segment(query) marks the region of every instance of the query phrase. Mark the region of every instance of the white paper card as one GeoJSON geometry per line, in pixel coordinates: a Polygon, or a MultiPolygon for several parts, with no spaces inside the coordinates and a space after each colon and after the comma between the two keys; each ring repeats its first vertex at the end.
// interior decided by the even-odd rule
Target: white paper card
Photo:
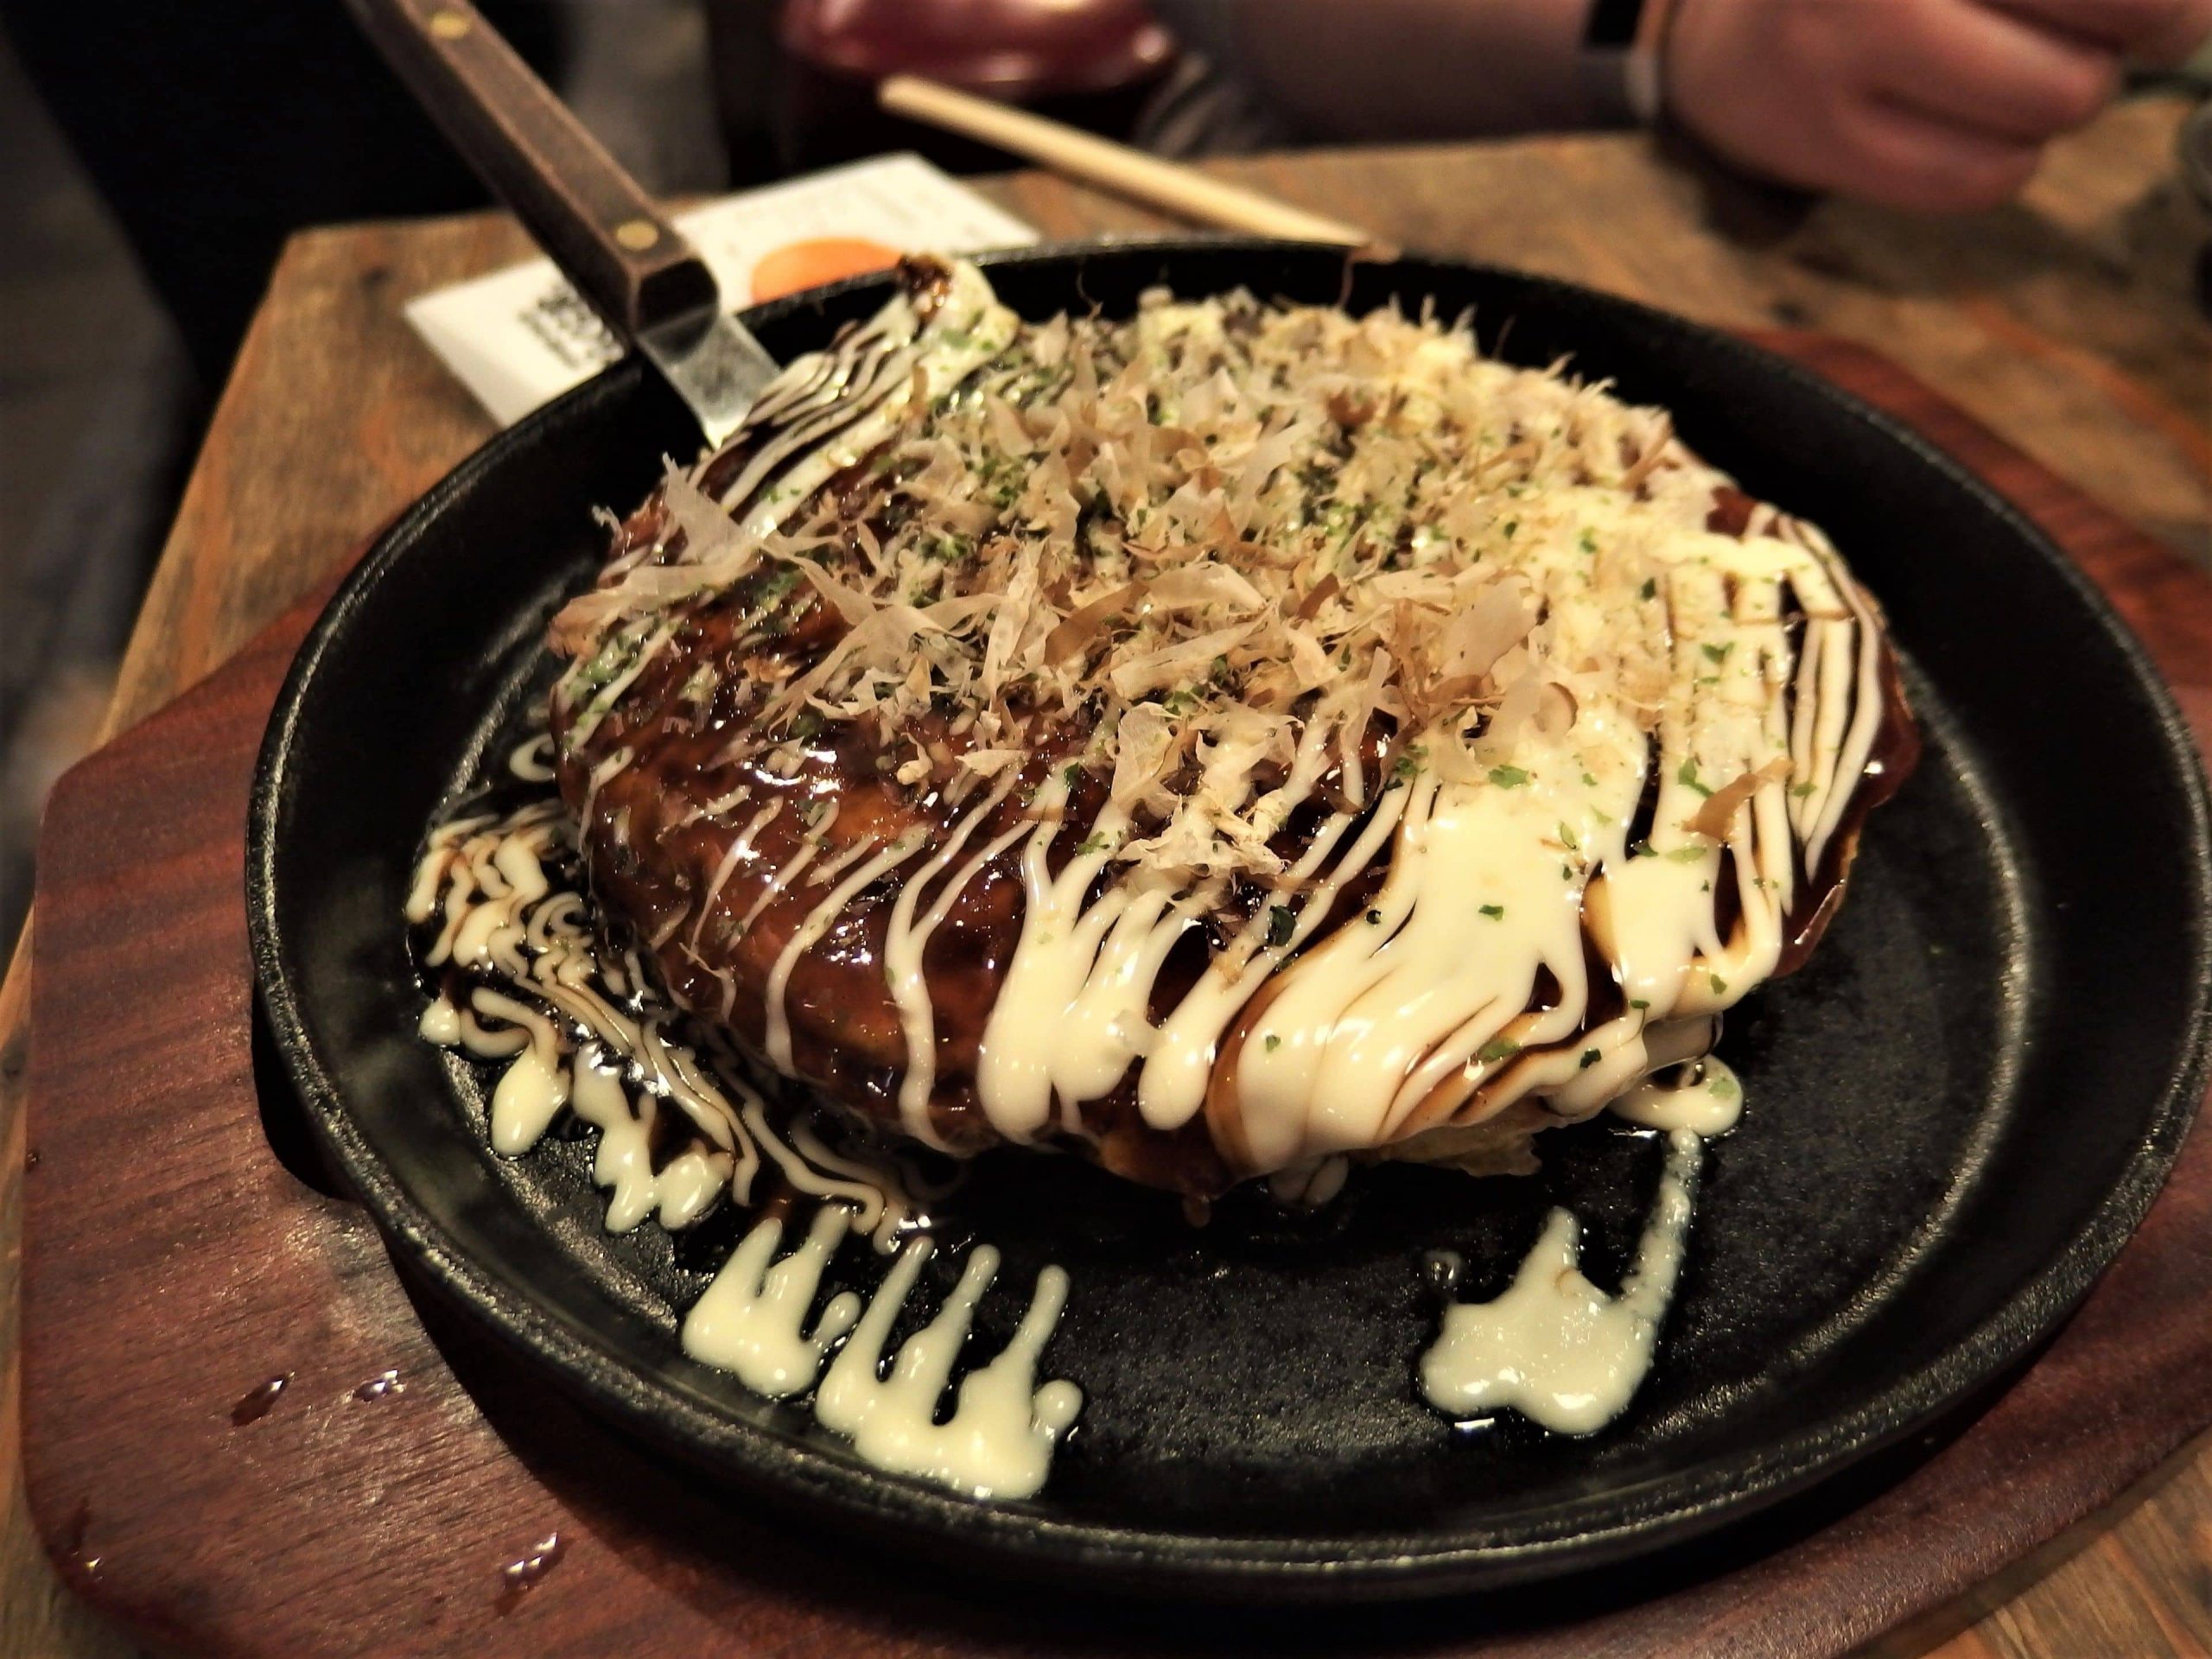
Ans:
{"type": "MultiPolygon", "coordinates": [[[[964,252],[1032,244],[1037,232],[915,155],[876,158],[719,200],[674,219],[714,270],[726,306],[742,307],[755,298],[755,274],[771,255],[804,257],[798,245],[831,238],[855,238],[899,251],[964,252]]],[[[537,259],[431,292],[407,303],[405,315],[420,335],[503,426],[511,423],[620,357],[622,346],[548,260],[537,259]]]]}

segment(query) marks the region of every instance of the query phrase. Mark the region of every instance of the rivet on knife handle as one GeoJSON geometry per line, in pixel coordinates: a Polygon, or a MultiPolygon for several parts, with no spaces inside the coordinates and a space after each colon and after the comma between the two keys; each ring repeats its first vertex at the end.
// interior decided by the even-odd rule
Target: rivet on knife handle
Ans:
{"type": "Polygon", "coordinates": [[[716,304],[715,282],[702,259],[611,156],[466,0],[346,0],[354,16],[425,108],[609,323],[628,337],[716,304]]]}

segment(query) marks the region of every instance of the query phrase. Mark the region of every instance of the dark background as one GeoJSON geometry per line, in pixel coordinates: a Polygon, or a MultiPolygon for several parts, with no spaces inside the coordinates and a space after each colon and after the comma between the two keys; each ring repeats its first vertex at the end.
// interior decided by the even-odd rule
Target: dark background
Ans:
{"type": "MultiPolygon", "coordinates": [[[[359,38],[336,0],[201,0],[153,6],[141,0],[0,0],[0,220],[14,232],[0,239],[0,952],[12,942],[28,899],[36,812],[48,785],[98,729],[121,647],[214,397],[286,234],[305,224],[456,211],[487,200],[359,38]]],[[[663,193],[717,191],[733,181],[711,89],[705,13],[696,0],[484,0],[483,8],[649,188],[663,193]]],[[[771,165],[758,146],[745,155],[753,177],[771,165]]]]}

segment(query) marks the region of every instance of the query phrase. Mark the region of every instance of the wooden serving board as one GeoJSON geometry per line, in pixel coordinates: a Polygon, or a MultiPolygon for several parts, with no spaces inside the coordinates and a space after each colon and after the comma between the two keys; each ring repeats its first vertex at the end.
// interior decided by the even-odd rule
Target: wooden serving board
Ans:
{"type": "MultiPolygon", "coordinates": [[[[739,1652],[952,1656],[1286,1649],[1517,1655],[1835,1654],[1948,1602],[2110,1502],[2212,1420],[2212,1137],[2194,1136],[2145,1225],[2075,1318],[2024,1373],[1982,1409],[1767,1516],[1652,1562],[1511,1597],[1290,1619],[1141,1607],[950,1577],[805,1532],[693,1481],[598,1425],[442,1307],[413,1301],[363,1213],[328,1189],[275,1064],[254,1034],[243,894],[243,841],[250,773],[269,709],[315,603],[280,620],[222,671],[70,772],[52,798],[41,849],[34,970],[25,1272],[25,1456],[31,1506],[48,1548],[75,1589],[143,1638],[213,1652],[297,1656],[464,1649],[484,1656],[739,1652]],[[558,1535],[548,1570],[524,1588],[505,1572],[558,1535]]],[[[2037,519],[2112,595],[2176,686],[2202,745],[2212,734],[2212,583],[1877,356],[1818,336],[1767,340],[1910,422],[2037,519]]]]}

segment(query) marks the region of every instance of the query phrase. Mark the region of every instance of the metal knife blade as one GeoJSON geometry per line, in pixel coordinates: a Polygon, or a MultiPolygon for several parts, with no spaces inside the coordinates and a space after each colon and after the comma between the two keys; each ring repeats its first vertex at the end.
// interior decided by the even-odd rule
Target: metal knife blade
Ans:
{"type": "Polygon", "coordinates": [[[744,326],[722,310],[715,280],[705,260],[467,0],[346,0],[350,9],[408,86],[486,181],[505,199],[582,295],[615,331],[638,346],[694,411],[709,445],[721,446],[779,368],[744,326]]]}
{"type": "Polygon", "coordinates": [[[689,315],[639,330],[634,338],[638,346],[658,368],[697,418],[709,447],[718,448],[734,433],[759,395],[782,371],[758,340],[730,315],[715,308],[689,315]]]}

